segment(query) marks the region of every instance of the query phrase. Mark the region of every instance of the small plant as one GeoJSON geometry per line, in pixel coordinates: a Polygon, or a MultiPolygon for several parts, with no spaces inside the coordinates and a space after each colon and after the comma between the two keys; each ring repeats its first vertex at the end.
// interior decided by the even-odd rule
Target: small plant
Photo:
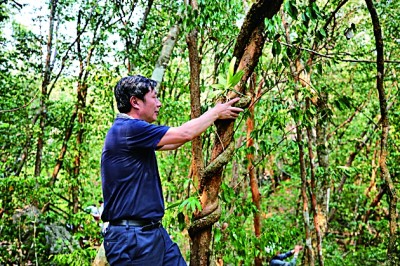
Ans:
{"type": "Polygon", "coordinates": [[[239,95],[243,95],[241,93],[233,89],[239,82],[243,76],[245,71],[241,70],[240,70],[235,73],[234,74],[234,69],[236,61],[236,57],[233,57],[230,63],[228,71],[226,75],[226,79],[222,78],[220,78],[220,83],[214,84],[211,86],[215,89],[209,93],[208,97],[212,99],[218,98],[227,94],[229,90],[233,91],[239,95]]]}

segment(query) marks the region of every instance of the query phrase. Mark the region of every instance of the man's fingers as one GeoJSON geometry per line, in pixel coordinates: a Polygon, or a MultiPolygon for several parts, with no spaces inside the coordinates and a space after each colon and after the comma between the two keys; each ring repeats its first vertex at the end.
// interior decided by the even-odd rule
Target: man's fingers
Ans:
{"type": "Polygon", "coordinates": [[[228,104],[232,106],[232,105],[240,100],[240,98],[238,97],[235,98],[230,100],[226,103],[228,104]]]}
{"type": "Polygon", "coordinates": [[[240,98],[238,97],[235,98],[227,102],[226,104],[230,105],[230,111],[238,113],[245,111],[241,108],[232,106],[232,105],[240,100],[240,98]]]}
{"type": "Polygon", "coordinates": [[[245,111],[241,108],[237,107],[231,107],[230,111],[231,109],[231,111],[237,113],[245,111]]]}

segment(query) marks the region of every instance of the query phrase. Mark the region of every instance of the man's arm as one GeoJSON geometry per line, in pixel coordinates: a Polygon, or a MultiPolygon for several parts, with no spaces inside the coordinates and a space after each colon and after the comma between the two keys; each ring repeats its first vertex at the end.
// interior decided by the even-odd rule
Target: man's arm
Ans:
{"type": "Polygon", "coordinates": [[[161,151],[174,150],[178,148],[184,144],[185,143],[180,143],[176,144],[171,144],[165,145],[161,147],[158,149],[157,150],[157,151],[161,151]]]}
{"type": "Polygon", "coordinates": [[[302,250],[303,247],[299,245],[296,245],[294,249],[285,253],[276,255],[270,262],[270,266],[295,266],[299,251],[302,250]],[[290,262],[286,262],[283,260],[291,256],[294,255],[292,260],[290,262]]]}
{"type": "Polygon", "coordinates": [[[294,253],[294,252],[292,249],[291,251],[287,251],[286,253],[279,254],[274,257],[274,259],[281,260],[283,260],[293,255],[294,253]]]}
{"type": "Polygon", "coordinates": [[[203,132],[217,120],[220,119],[234,119],[238,117],[239,113],[243,111],[243,109],[236,107],[231,106],[241,98],[236,98],[225,103],[219,103],[213,108],[209,110],[205,113],[199,117],[191,120],[185,123],[178,127],[171,127],[166,133],[163,137],[158,144],[158,146],[164,146],[158,150],[168,150],[175,149],[187,142],[192,140],[203,132]]]}

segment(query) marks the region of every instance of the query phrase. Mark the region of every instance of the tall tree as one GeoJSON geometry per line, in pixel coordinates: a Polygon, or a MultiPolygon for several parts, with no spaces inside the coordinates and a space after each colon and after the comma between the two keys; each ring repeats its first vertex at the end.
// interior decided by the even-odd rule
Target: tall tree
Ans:
{"type": "Polygon", "coordinates": [[[397,236],[397,197],[396,190],[387,165],[387,156],[388,154],[387,145],[389,129],[389,119],[388,115],[386,94],[384,86],[385,69],[384,66],[384,46],[381,28],[378,15],[373,3],[371,0],[365,0],[370,13],[374,31],[376,49],[377,55],[376,62],[377,66],[376,85],[378,92],[381,117],[381,140],[380,147],[381,145],[379,164],[381,171],[381,177],[385,181],[388,188],[387,192],[389,201],[389,238],[387,252],[389,265],[397,265],[400,261],[398,254],[396,242],[397,236]]]}
{"type": "MultiPolygon", "coordinates": [[[[201,92],[200,88],[201,58],[199,54],[198,42],[199,44],[198,31],[199,31],[196,25],[188,34],[186,37],[186,41],[188,46],[189,55],[190,73],[190,85],[191,119],[198,118],[201,114],[201,107],[200,98],[201,92]]],[[[203,158],[202,143],[200,135],[192,141],[192,161],[190,171],[190,176],[193,180],[195,184],[199,185],[199,180],[204,167],[203,158]]],[[[199,12],[197,0],[192,0],[188,2],[194,12],[199,12]]],[[[191,256],[191,262],[196,259],[196,255],[191,256]]]]}
{"type": "MultiPolygon", "coordinates": [[[[256,210],[253,215],[254,229],[255,236],[259,239],[261,235],[262,228],[261,215],[262,210],[261,207],[261,195],[259,190],[258,181],[256,174],[254,162],[254,141],[252,135],[254,131],[254,126],[255,122],[254,117],[254,106],[256,102],[261,96],[261,92],[263,81],[258,84],[257,92],[255,91],[256,83],[256,77],[254,73],[250,80],[249,88],[249,92],[251,96],[251,102],[248,108],[249,110],[249,116],[246,121],[247,131],[247,138],[246,145],[249,150],[247,156],[248,163],[247,168],[252,198],[252,202],[256,208],[256,210]]],[[[259,250],[259,255],[254,258],[254,266],[261,266],[262,262],[261,253],[262,247],[258,245],[257,250],[259,250]]]]}
{"type": "Polygon", "coordinates": [[[51,57],[53,53],[54,24],[56,20],[56,12],[57,8],[58,0],[52,0],[50,3],[49,29],[47,44],[46,58],[45,61],[43,77],[41,90],[40,105],[40,117],[39,121],[40,127],[40,131],[38,136],[36,153],[35,172],[35,176],[39,176],[41,172],[42,157],[44,142],[44,135],[46,120],[46,103],[49,97],[48,92],[48,86],[50,82],[50,77],[52,70],[51,62],[52,58],[51,57]]]}
{"type": "MultiPolygon", "coordinates": [[[[191,259],[191,264],[196,265],[210,265],[210,245],[212,237],[212,226],[220,218],[220,211],[218,199],[219,191],[221,185],[223,168],[231,158],[234,147],[233,141],[234,123],[230,121],[217,121],[216,124],[218,138],[215,139],[211,156],[210,163],[205,169],[200,181],[200,198],[202,207],[202,211],[194,215],[194,220],[189,229],[189,233],[193,243],[191,254],[196,257],[191,259]]],[[[235,91],[244,94],[246,91],[246,82],[252,74],[256,66],[261,55],[265,40],[265,36],[263,33],[265,25],[263,20],[266,18],[270,19],[279,11],[282,1],[273,2],[261,0],[254,3],[247,14],[237,39],[233,55],[238,59],[237,70],[243,70],[244,74],[239,84],[235,87],[235,91]]],[[[236,93],[227,94],[227,98],[231,98],[235,97],[236,93]]]]}

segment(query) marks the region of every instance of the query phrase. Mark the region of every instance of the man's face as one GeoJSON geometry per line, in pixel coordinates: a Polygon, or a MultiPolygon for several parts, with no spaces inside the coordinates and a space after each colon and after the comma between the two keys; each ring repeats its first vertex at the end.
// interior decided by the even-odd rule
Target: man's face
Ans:
{"type": "Polygon", "coordinates": [[[157,92],[155,89],[151,89],[144,97],[144,101],[139,100],[140,108],[140,115],[141,119],[147,122],[151,123],[155,121],[156,121],[159,111],[162,105],[157,96],[157,92]]]}

